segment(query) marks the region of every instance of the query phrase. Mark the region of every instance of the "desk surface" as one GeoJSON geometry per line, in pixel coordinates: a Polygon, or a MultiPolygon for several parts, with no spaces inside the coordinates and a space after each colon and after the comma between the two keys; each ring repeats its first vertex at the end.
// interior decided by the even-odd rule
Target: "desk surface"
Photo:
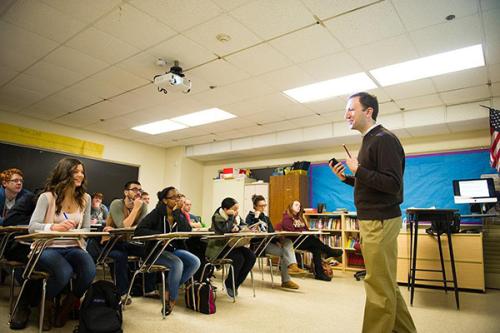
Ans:
{"type": "Polygon", "coordinates": [[[161,234],[157,234],[142,236],[136,236],[132,238],[135,240],[158,240],[165,239],[180,238],[199,237],[213,235],[214,233],[215,232],[207,231],[193,231],[189,232],[176,232],[161,234]]]}
{"type": "Polygon", "coordinates": [[[19,231],[19,232],[23,231],[27,231],[28,230],[28,226],[9,226],[5,227],[0,227],[0,233],[14,232],[19,231]]]}
{"type": "Polygon", "coordinates": [[[47,232],[44,231],[18,236],[14,238],[17,240],[42,239],[61,238],[69,238],[90,237],[98,237],[108,235],[110,234],[107,232],[99,232],[79,231],[61,232],[53,231],[47,232]]]}

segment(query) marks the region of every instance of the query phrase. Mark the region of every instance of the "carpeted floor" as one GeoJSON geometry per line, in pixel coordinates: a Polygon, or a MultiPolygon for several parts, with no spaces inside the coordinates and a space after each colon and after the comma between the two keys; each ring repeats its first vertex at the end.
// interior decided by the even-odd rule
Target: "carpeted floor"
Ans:
{"type": "MultiPolygon", "coordinates": [[[[297,291],[284,290],[276,286],[272,290],[268,271],[262,282],[260,272],[255,269],[256,297],[253,297],[249,278],[240,289],[237,302],[233,304],[231,299],[222,291],[218,291],[217,306],[217,313],[213,315],[206,315],[194,312],[185,308],[182,293],[178,304],[171,315],[162,321],[159,299],[134,298],[132,303],[124,312],[124,332],[143,332],[152,333],[177,332],[203,333],[210,332],[224,333],[245,332],[251,333],[262,332],[360,332],[362,323],[364,300],[363,282],[357,282],[350,273],[334,272],[335,276],[332,282],[317,281],[311,278],[294,279],[302,287],[297,291]]],[[[439,290],[416,288],[414,305],[410,310],[419,332],[440,332],[469,333],[474,332],[489,333],[500,332],[500,290],[488,290],[486,294],[464,292],[460,293],[461,311],[456,311],[453,294],[439,290]]],[[[8,332],[8,286],[4,285],[0,287],[0,332],[8,332]]],[[[37,314],[33,314],[29,326],[22,332],[37,332],[37,314]]],[[[54,329],[50,332],[71,332],[78,322],[72,320],[63,329],[54,329]]],[[[404,297],[408,301],[408,293],[405,287],[400,287],[404,297]]],[[[215,282],[215,286],[221,287],[220,276],[215,282]]]]}

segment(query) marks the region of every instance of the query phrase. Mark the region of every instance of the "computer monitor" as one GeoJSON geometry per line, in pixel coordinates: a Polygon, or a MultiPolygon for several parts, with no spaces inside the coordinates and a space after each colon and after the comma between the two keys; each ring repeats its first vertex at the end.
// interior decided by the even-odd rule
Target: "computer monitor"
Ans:
{"type": "Polygon", "coordinates": [[[475,179],[453,180],[454,198],[455,203],[478,203],[497,202],[496,191],[495,193],[494,182],[492,178],[485,178],[483,179],[475,179]]]}

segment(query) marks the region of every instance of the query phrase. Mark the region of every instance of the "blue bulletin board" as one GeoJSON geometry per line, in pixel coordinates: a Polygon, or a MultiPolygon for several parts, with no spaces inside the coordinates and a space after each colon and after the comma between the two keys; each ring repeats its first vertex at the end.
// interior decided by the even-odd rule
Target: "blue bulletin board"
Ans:
{"type": "MultiPolygon", "coordinates": [[[[489,149],[480,150],[474,150],[442,153],[410,156],[406,156],[406,164],[404,176],[404,201],[401,206],[402,211],[409,207],[416,207],[421,208],[434,206],[438,208],[454,208],[459,209],[461,214],[470,214],[470,206],[466,204],[454,204],[452,181],[456,179],[464,179],[479,178],[481,174],[493,174],[497,171],[489,166],[489,149]]],[[[346,208],[350,211],[355,211],[353,199],[353,188],[339,181],[326,163],[312,164],[309,171],[310,191],[310,207],[317,207],[317,203],[326,203],[326,211],[333,211],[337,208],[346,208]]]]}

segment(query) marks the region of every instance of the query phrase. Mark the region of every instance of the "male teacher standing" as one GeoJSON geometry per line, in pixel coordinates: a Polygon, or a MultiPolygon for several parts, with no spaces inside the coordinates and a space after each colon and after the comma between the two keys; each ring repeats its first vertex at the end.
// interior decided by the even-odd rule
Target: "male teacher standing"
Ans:
{"type": "Polygon", "coordinates": [[[343,163],[330,166],[337,177],[343,182],[354,187],[354,199],[360,226],[361,247],[367,272],[365,280],[366,300],[363,327],[363,332],[385,333],[394,332],[417,332],[414,323],[399,290],[396,279],[397,267],[397,238],[402,224],[400,204],[403,200],[403,176],[405,165],[405,154],[400,142],[395,135],[376,122],[378,111],[377,97],[361,91],[349,97],[346,108],[345,118],[351,129],[359,131],[363,138],[358,158],[354,156],[346,158],[346,164],[354,176],[345,176],[343,163]]]}

